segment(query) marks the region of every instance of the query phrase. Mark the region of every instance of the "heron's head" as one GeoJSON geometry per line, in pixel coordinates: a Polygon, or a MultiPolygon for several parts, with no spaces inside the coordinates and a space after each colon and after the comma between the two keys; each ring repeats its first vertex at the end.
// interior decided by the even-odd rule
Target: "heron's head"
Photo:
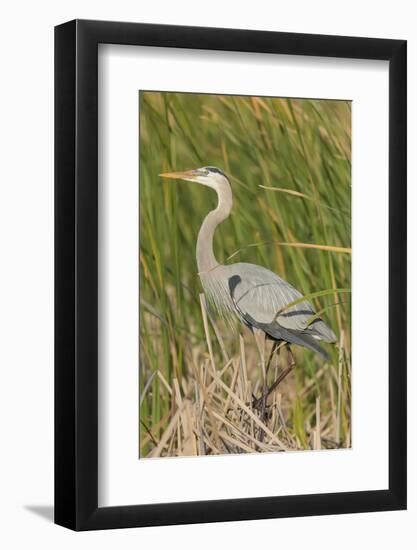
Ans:
{"type": "Polygon", "coordinates": [[[218,168],[211,166],[204,167],[193,170],[160,174],[161,177],[168,178],[177,179],[199,183],[212,188],[220,192],[224,187],[228,187],[230,186],[228,178],[223,171],[218,168]]]}

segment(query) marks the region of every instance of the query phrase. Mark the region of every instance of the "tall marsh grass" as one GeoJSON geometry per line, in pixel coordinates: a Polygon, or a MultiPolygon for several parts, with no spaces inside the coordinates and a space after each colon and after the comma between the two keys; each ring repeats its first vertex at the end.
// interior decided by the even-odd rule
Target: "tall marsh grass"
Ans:
{"type": "MultiPolygon", "coordinates": [[[[351,102],[175,93],[140,92],[140,101],[140,449],[140,457],[189,455],[351,447],[350,294],[335,289],[350,289],[351,282],[351,102]],[[244,261],[262,265],[277,273],[305,294],[326,290],[336,291],[312,298],[314,304],[339,337],[338,346],[326,346],[332,359],[327,363],[307,350],[294,347],[297,367],[270,398],[268,418],[262,420],[252,405],[252,394],[259,394],[262,381],[259,352],[252,334],[239,326],[237,334],[206,313],[195,261],[196,238],[203,218],[217,203],[213,190],[190,183],[158,178],[161,172],[196,168],[205,165],[219,166],[230,175],[234,198],[232,215],[216,230],[215,253],[221,263],[244,261]]],[[[273,367],[277,373],[286,355],[282,352],[273,367]]]]}

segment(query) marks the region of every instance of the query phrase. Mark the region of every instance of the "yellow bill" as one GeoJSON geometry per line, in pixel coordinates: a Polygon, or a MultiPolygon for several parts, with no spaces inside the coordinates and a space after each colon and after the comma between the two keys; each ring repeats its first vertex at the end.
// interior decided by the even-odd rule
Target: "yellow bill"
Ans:
{"type": "Polygon", "coordinates": [[[188,171],[172,172],[159,174],[160,177],[175,179],[186,179],[191,178],[196,176],[195,170],[190,170],[188,171]]]}

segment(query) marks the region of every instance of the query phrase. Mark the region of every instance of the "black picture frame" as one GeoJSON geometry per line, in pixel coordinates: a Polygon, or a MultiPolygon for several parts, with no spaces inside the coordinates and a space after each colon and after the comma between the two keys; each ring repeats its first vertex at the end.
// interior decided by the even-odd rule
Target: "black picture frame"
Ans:
{"type": "Polygon", "coordinates": [[[55,27],[55,523],[76,530],[85,530],[332,514],[406,509],[406,41],[382,39],[313,35],[229,29],[188,27],[98,21],[74,20],[55,27]],[[385,490],[238,499],[113,507],[98,507],[98,314],[98,43],[199,49],[380,60],[389,61],[389,472],[389,488],[385,490]]]}

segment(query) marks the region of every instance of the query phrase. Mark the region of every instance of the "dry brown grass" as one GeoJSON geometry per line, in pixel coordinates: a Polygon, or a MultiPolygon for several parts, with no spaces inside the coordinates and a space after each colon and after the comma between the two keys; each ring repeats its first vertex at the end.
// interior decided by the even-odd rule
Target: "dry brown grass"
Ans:
{"type": "MultiPolygon", "coordinates": [[[[340,442],[341,405],[343,392],[342,371],[349,366],[344,362],[343,335],[339,344],[339,365],[324,364],[304,386],[299,396],[295,395],[296,388],[291,375],[269,396],[265,415],[253,402],[253,396],[258,395],[263,384],[262,365],[270,349],[259,354],[259,347],[245,343],[254,335],[239,335],[240,352],[229,359],[219,330],[213,319],[208,318],[203,295],[201,295],[201,308],[206,337],[207,351],[196,353],[187,376],[181,377],[181,383],[175,376],[170,385],[159,369],[154,376],[158,377],[165,395],[169,395],[170,407],[166,417],[160,419],[164,429],[157,438],[152,429],[142,422],[141,456],[149,458],[172,456],[192,456],[286,451],[346,447],[350,447],[350,436],[340,442]],[[312,393],[315,401],[313,412],[303,423],[303,437],[297,436],[297,428],[294,424],[287,426],[288,420],[294,416],[293,405],[297,400],[311,398],[312,393]],[[317,383],[327,385],[330,410],[322,411],[320,395],[317,391],[317,383]],[[211,331],[223,352],[224,363],[217,366],[212,347],[212,338],[211,331]]],[[[272,364],[269,383],[285,368],[285,353],[280,352],[272,364]]],[[[149,389],[152,385],[151,380],[144,387],[149,389]]],[[[302,362],[294,368],[302,369],[302,362]]]]}

